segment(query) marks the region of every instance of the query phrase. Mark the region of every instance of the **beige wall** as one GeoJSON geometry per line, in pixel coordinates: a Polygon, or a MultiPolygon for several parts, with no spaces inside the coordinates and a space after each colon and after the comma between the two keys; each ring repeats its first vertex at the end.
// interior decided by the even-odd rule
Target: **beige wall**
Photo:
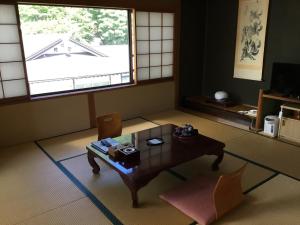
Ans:
{"type": "Polygon", "coordinates": [[[70,132],[82,129],[85,129],[89,127],[89,123],[87,98],[84,94],[79,96],[76,96],[52,99],[6,106],[0,108],[0,146],[4,146],[29,141],[70,132]]]}
{"type": "MultiPolygon", "coordinates": [[[[67,133],[89,128],[90,125],[88,103],[87,95],[77,95],[68,97],[52,99],[20,104],[4,106],[0,107],[0,146],[6,146],[67,133]]],[[[97,115],[108,112],[117,111],[121,113],[123,118],[126,119],[149,113],[157,112],[162,110],[174,108],[174,82],[165,82],[162,83],[115,90],[111,91],[101,92],[95,94],[96,112],[97,115]]]]}
{"type": "Polygon", "coordinates": [[[175,91],[174,82],[164,82],[162,83],[149,85],[139,86],[132,88],[122,89],[115,91],[102,92],[95,94],[96,115],[100,115],[109,112],[116,111],[121,113],[123,119],[133,118],[134,117],[152,113],[174,108],[175,97],[175,91]]]}

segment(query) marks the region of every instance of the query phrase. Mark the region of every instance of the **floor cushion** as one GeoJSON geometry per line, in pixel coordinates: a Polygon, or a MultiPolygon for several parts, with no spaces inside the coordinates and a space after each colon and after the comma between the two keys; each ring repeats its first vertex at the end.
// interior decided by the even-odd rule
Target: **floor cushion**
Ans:
{"type": "Polygon", "coordinates": [[[206,177],[202,176],[195,179],[190,180],[175,188],[167,192],[160,195],[161,198],[169,203],[184,213],[188,216],[192,218],[200,224],[209,224],[216,219],[216,211],[214,206],[213,197],[213,192],[219,177],[206,177]]]}

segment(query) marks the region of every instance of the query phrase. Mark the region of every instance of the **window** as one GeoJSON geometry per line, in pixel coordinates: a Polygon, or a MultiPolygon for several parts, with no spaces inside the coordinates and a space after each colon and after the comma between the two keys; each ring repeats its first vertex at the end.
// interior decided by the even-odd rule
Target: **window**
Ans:
{"type": "Polygon", "coordinates": [[[172,77],[173,73],[173,58],[174,20],[174,13],[143,12],[136,12],[136,29],[137,51],[137,77],[139,81],[163,78],[172,77]]]}
{"type": "Polygon", "coordinates": [[[105,87],[114,85],[118,85],[131,82],[130,75],[131,73],[129,37],[129,10],[91,8],[71,7],[36,5],[18,5],[19,10],[25,55],[26,61],[27,73],[31,95],[37,95],[56,92],[60,92],[99,87],[105,87]]]}
{"type": "Polygon", "coordinates": [[[135,28],[131,23],[132,14],[131,10],[88,7],[56,6],[29,4],[0,4],[0,102],[21,97],[38,96],[73,92],[79,90],[83,91],[101,87],[110,87],[118,85],[133,83],[133,70],[136,74],[137,83],[149,80],[158,80],[173,77],[174,37],[174,13],[137,11],[135,15],[135,28]],[[137,43],[132,44],[133,38],[137,43]]]}
{"type": "Polygon", "coordinates": [[[23,65],[23,61],[21,48],[15,9],[15,5],[6,5],[0,4],[0,68],[0,99],[5,99],[14,97],[27,96],[27,90],[23,65]]]}

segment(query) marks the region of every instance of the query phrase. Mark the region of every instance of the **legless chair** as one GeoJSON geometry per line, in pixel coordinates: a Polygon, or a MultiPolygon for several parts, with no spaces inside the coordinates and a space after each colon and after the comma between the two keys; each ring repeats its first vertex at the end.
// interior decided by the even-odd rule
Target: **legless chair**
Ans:
{"type": "Polygon", "coordinates": [[[181,186],[161,195],[160,197],[196,221],[200,224],[207,225],[218,219],[226,213],[238,206],[242,202],[244,198],[241,185],[241,178],[246,166],[246,164],[235,172],[215,178],[209,177],[199,177],[193,180],[186,182],[181,186]]]}
{"type": "Polygon", "coordinates": [[[98,135],[98,140],[100,140],[104,138],[112,137],[116,137],[121,135],[122,131],[122,124],[121,117],[119,113],[113,113],[105,115],[104,115],[97,117],[98,135]]]}

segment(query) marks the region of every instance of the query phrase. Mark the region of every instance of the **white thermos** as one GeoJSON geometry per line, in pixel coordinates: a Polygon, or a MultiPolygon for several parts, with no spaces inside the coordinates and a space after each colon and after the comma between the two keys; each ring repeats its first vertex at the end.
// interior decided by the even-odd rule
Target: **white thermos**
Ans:
{"type": "Polygon", "coordinates": [[[277,116],[269,115],[271,116],[266,116],[264,122],[264,133],[273,137],[276,137],[278,133],[279,122],[279,118],[277,116]]]}

